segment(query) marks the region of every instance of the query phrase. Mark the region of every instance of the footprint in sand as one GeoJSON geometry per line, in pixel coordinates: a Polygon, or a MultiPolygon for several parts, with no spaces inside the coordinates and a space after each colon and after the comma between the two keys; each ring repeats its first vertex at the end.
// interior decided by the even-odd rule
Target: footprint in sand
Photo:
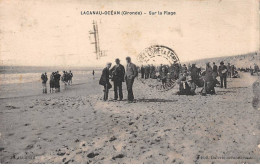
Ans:
{"type": "Polygon", "coordinates": [[[111,142],[116,140],[117,139],[114,135],[113,137],[111,137],[109,141],[111,142]]]}
{"type": "Polygon", "coordinates": [[[94,158],[94,157],[99,155],[99,153],[92,153],[94,152],[90,153],[86,156],[89,158],[94,158]]]}
{"type": "Polygon", "coordinates": [[[124,158],[126,156],[124,154],[120,154],[111,158],[114,160],[115,160],[119,158],[124,158]]]}
{"type": "Polygon", "coordinates": [[[28,144],[30,145],[27,145],[25,149],[28,150],[33,148],[35,146],[32,144],[28,144]]]}

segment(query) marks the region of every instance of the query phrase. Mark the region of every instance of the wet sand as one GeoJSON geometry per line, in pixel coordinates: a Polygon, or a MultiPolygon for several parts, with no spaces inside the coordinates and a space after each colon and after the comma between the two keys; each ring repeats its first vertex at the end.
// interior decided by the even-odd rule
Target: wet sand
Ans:
{"type": "MultiPolygon", "coordinates": [[[[118,102],[113,100],[113,90],[109,95],[110,99],[107,103],[102,101],[102,87],[98,85],[98,78],[90,81],[86,84],[73,85],[60,93],[0,99],[0,163],[260,163],[260,125],[259,112],[252,107],[252,84],[258,78],[247,73],[241,73],[241,78],[228,79],[228,89],[215,88],[217,95],[202,96],[198,94],[194,96],[180,96],[176,95],[177,88],[163,93],[158,92],[136,80],[134,86],[134,92],[137,103],[129,103],[125,100],[118,102]]],[[[127,97],[124,83],[124,98],[127,97]]],[[[198,87],[197,92],[202,89],[198,87]]]]}

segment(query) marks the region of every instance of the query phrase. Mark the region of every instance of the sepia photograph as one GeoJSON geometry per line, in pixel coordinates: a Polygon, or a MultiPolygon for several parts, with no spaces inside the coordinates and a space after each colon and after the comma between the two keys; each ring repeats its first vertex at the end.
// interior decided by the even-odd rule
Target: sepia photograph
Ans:
{"type": "Polygon", "coordinates": [[[260,0],[58,0],[54,1],[44,0],[0,0],[0,164],[169,164],[260,164],[260,39],[259,32],[260,0]]]}

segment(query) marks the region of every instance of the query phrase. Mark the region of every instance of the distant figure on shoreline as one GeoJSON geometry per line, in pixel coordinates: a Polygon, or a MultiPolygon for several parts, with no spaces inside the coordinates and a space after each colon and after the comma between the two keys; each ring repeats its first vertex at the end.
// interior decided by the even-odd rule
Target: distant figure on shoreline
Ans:
{"type": "Polygon", "coordinates": [[[60,84],[61,74],[60,76],[59,71],[55,72],[51,72],[53,73],[51,74],[49,84],[50,82],[50,93],[53,93],[55,89],[55,92],[60,92],[60,84]]]}
{"type": "Polygon", "coordinates": [[[130,57],[126,57],[127,66],[126,67],[126,76],[125,74],[126,83],[128,94],[128,102],[133,102],[134,98],[133,91],[132,89],[135,77],[139,74],[136,73],[138,73],[136,65],[131,62],[131,58],[130,57]]]}
{"type": "Polygon", "coordinates": [[[52,74],[50,76],[50,82],[49,80],[50,88],[50,93],[53,93],[54,92],[55,84],[54,74],[56,73],[52,72],[52,74]]]}
{"type": "Polygon", "coordinates": [[[43,94],[47,94],[47,88],[46,84],[48,80],[47,73],[45,72],[46,73],[42,73],[41,77],[42,81],[43,93],[43,94]]]}
{"type": "Polygon", "coordinates": [[[93,74],[93,80],[95,77],[95,71],[93,69],[92,76],[93,74]]]}
{"type": "Polygon", "coordinates": [[[72,85],[72,82],[73,74],[70,69],[69,74],[69,80],[68,81],[69,85],[72,85]]]}
{"type": "Polygon", "coordinates": [[[61,74],[60,76],[59,71],[57,71],[54,76],[55,82],[55,89],[57,89],[57,92],[60,92],[60,82],[61,74]]]}
{"type": "Polygon", "coordinates": [[[110,73],[109,75],[109,70],[111,66],[112,63],[107,63],[106,67],[103,69],[101,77],[99,81],[99,84],[103,86],[104,86],[104,90],[102,91],[104,91],[104,95],[103,100],[106,101],[108,100],[108,97],[109,89],[113,87],[112,86],[109,81],[109,77],[110,73]]]}
{"type": "Polygon", "coordinates": [[[72,79],[73,75],[71,71],[67,72],[68,71],[63,71],[63,74],[61,78],[62,82],[64,82],[65,86],[65,90],[67,87],[67,85],[72,85],[72,79]]]}
{"type": "Polygon", "coordinates": [[[118,98],[118,89],[119,91],[119,100],[120,102],[123,98],[122,86],[122,82],[124,82],[125,70],[124,66],[120,64],[120,60],[117,57],[116,61],[115,59],[116,65],[110,70],[112,75],[112,80],[114,84],[114,100],[117,100],[118,98]]]}

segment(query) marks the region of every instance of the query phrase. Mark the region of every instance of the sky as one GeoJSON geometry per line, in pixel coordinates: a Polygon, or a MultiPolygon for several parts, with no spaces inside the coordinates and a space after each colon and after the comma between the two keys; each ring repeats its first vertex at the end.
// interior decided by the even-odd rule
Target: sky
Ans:
{"type": "Polygon", "coordinates": [[[115,0],[90,0],[86,1],[80,0],[58,0],[54,2],[45,0],[0,0],[0,65],[44,66],[82,66],[86,67],[95,66],[104,66],[108,61],[113,62],[115,58],[119,58],[124,64],[126,56],[130,56],[136,64],[138,54],[151,45],[164,45],[173,49],[178,56],[181,62],[189,61],[198,59],[237,55],[259,50],[259,0],[166,0],[162,1],[154,0],[127,0],[123,1],[115,0]],[[152,16],[148,15],[136,16],[101,16],[81,15],[81,11],[88,11],[99,10],[140,11],[148,13],[151,11],[172,11],[177,13],[173,16],[152,16]],[[93,28],[92,24],[93,20],[97,21],[99,28],[100,48],[106,52],[107,56],[97,60],[94,52],[93,37],[89,33],[93,28]]]}

